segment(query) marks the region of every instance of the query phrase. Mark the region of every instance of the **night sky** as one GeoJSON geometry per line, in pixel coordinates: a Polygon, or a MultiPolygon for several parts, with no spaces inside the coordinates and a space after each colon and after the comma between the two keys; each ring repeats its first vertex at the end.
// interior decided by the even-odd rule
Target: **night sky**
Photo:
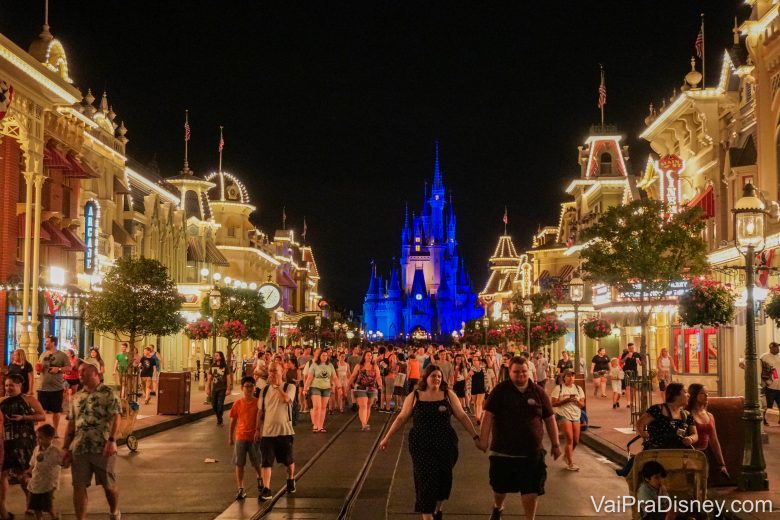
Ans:
{"type": "MultiPolygon", "coordinates": [[[[632,170],[638,174],[650,149],[638,139],[649,102],[669,98],[688,71],[702,10],[706,17],[707,84],[716,82],[725,46],[731,45],[733,18],[745,19],[750,13],[741,0],[618,0],[551,2],[365,1],[353,2],[146,1],[51,0],[50,23],[53,34],[64,43],[75,85],[98,96],[107,88],[111,105],[128,128],[128,154],[145,164],[155,156],[165,177],[181,170],[184,109],[189,108],[192,133],[189,164],[200,175],[216,169],[219,124],[225,127],[224,169],[245,180],[258,211],[254,221],[269,234],[281,226],[282,206],[286,206],[287,224],[300,231],[304,217],[322,276],[321,291],[332,303],[359,311],[368,282],[370,260],[376,259],[379,270],[388,270],[393,256],[398,257],[404,204],[419,213],[425,181],[432,180],[434,141],[439,139],[445,187],[452,192],[458,220],[458,241],[477,292],[487,279],[487,261],[502,230],[503,206],[508,206],[510,231],[519,249],[526,249],[538,225],[556,224],[566,180],[578,175],[577,150],[592,123],[598,123],[597,96],[600,62],[605,65],[607,85],[606,123],[616,123],[631,146],[632,170]]],[[[44,0],[0,0],[0,31],[25,49],[41,29],[44,0]]]]}

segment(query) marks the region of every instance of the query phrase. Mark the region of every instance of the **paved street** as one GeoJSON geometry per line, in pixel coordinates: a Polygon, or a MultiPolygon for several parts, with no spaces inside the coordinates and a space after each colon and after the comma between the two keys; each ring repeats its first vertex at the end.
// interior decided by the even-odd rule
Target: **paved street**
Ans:
{"type": "MultiPolygon", "coordinates": [[[[249,498],[242,504],[233,501],[234,490],[231,450],[226,441],[227,427],[217,428],[212,417],[142,439],[138,453],[132,454],[124,447],[120,448],[118,465],[121,489],[121,509],[125,520],[174,518],[205,519],[220,518],[226,520],[249,518],[262,511],[267,519],[321,519],[338,518],[343,509],[346,518],[361,519],[384,518],[392,520],[418,518],[413,512],[414,492],[411,476],[411,462],[405,444],[405,436],[397,435],[385,453],[376,453],[369,467],[365,468],[385,424],[392,416],[374,414],[371,433],[360,432],[356,415],[347,413],[330,417],[328,434],[311,434],[306,414],[299,426],[295,448],[300,477],[295,497],[277,494],[278,501],[258,502],[253,474],[247,477],[249,498]],[[217,463],[205,463],[206,458],[216,459],[217,463]]],[[[613,496],[624,490],[624,482],[613,475],[612,466],[598,460],[598,456],[584,448],[576,454],[582,471],[575,473],[565,471],[561,462],[549,463],[547,493],[541,502],[539,516],[547,518],[597,517],[586,497],[591,494],[613,496]],[[560,503],[566,503],[569,514],[560,517],[560,503]]],[[[445,510],[459,519],[484,518],[490,513],[491,501],[487,480],[487,457],[473,448],[469,437],[462,433],[453,495],[445,510]]],[[[57,504],[64,518],[73,518],[70,471],[65,470],[57,496],[57,504]]],[[[90,515],[97,517],[106,513],[105,500],[100,489],[90,489],[90,515]]],[[[24,509],[21,491],[17,486],[11,490],[8,502],[10,511],[20,515],[24,509]]],[[[508,518],[521,517],[520,497],[511,497],[507,504],[508,518]]],[[[285,475],[282,467],[274,469],[273,491],[282,491],[285,475]]]]}

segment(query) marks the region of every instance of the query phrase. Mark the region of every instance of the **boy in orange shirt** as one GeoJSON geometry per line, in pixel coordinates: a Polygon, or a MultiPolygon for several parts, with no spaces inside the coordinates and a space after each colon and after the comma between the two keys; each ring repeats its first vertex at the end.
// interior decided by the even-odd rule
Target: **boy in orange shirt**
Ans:
{"type": "Polygon", "coordinates": [[[233,462],[236,472],[236,480],[238,491],[235,500],[244,500],[247,495],[244,489],[244,472],[247,456],[257,475],[258,489],[262,488],[260,460],[254,438],[257,422],[257,407],[258,399],[254,397],[255,385],[255,379],[250,376],[242,377],[241,384],[243,398],[234,402],[230,412],[230,445],[234,447],[233,462]]]}

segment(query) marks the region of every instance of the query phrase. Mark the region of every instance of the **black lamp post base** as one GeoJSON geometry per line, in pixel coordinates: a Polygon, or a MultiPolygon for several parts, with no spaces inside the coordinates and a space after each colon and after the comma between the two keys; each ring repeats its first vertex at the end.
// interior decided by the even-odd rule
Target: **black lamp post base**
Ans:
{"type": "Polygon", "coordinates": [[[737,486],[740,491],[765,491],[769,489],[769,485],[766,472],[761,470],[757,471],[753,470],[743,470],[737,479],[737,486]]]}

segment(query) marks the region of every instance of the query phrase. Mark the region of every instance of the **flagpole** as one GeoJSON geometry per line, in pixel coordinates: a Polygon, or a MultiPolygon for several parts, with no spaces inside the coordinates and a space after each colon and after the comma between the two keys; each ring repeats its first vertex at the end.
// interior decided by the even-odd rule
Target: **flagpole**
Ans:
{"type": "MultiPolygon", "coordinates": [[[[188,167],[188,150],[189,132],[185,131],[184,153],[184,164],[186,170],[188,167]]],[[[185,130],[188,130],[189,129],[188,116],[188,108],[185,111],[185,130]]]]}
{"type": "MultiPolygon", "coordinates": [[[[604,107],[605,103],[600,103],[600,107],[601,123],[602,129],[603,131],[604,123],[604,107]]],[[[601,74],[601,85],[604,86],[605,84],[605,75],[603,65],[600,64],[601,74]]]]}
{"type": "Polygon", "coordinates": [[[703,11],[700,15],[701,19],[702,48],[702,90],[706,89],[706,70],[705,66],[706,60],[706,51],[704,25],[704,15],[703,11]]]}
{"type": "Polygon", "coordinates": [[[218,148],[219,156],[219,162],[218,169],[220,180],[220,196],[221,200],[225,201],[224,186],[224,178],[222,168],[222,160],[224,143],[223,138],[223,127],[224,126],[220,125],[220,139],[218,148]]]}

